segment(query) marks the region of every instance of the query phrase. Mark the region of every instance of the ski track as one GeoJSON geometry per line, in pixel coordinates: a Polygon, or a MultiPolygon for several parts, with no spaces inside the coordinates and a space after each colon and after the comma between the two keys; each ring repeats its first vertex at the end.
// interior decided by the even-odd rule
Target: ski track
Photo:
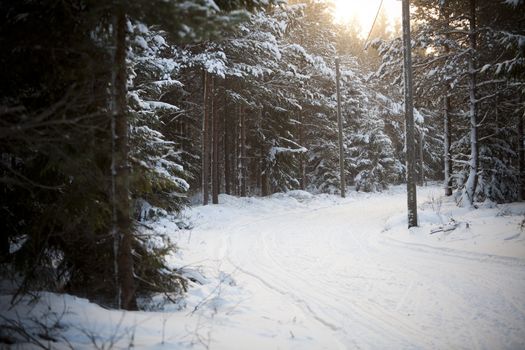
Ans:
{"type": "MultiPolygon", "coordinates": [[[[303,312],[303,316],[316,321],[322,331],[333,336],[340,348],[466,349],[525,348],[525,260],[401,242],[380,234],[386,218],[403,210],[405,202],[400,200],[401,194],[391,197],[369,198],[365,207],[358,201],[323,208],[290,210],[279,215],[248,217],[232,222],[220,230],[223,236],[215,250],[215,255],[223,270],[229,265],[234,276],[252,293],[265,297],[275,295],[303,312]],[[366,210],[377,206],[383,207],[379,214],[366,210]]],[[[315,340],[317,326],[311,333],[315,340]]]]}

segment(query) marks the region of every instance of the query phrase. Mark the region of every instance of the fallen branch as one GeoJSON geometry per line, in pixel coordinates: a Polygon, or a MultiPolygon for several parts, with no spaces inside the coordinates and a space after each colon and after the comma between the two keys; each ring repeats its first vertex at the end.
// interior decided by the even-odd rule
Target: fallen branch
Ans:
{"type": "Polygon", "coordinates": [[[446,225],[442,225],[430,231],[430,234],[434,234],[440,232],[445,232],[443,233],[449,232],[455,230],[458,226],[459,225],[456,221],[452,220],[447,224],[446,225]]]}

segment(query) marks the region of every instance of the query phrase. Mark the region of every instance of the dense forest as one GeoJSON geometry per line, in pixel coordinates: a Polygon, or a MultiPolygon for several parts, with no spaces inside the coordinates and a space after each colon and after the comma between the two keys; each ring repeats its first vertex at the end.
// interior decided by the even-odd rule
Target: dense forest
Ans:
{"type": "MultiPolygon", "coordinates": [[[[21,294],[34,290],[52,290],[83,296],[114,308],[137,309],[137,297],[164,292],[183,292],[186,278],[167,266],[163,256],[176,247],[165,237],[148,229],[148,223],[162,216],[175,215],[190,203],[217,204],[222,193],[238,196],[263,196],[299,188],[314,193],[340,193],[340,181],[335,58],[340,60],[341,111],[343,119],[344,181],[355,191],[381,191],[406,179],[402,44],[400,24],[391,24],[381,12],[367,41],[355,23],[335,24],[330,1],[312,0],[177,0],[167,1],[31,0],[0,2],[0,64],[2,68],[0,91],[0,217],[2,274],[17,281],[21,294]]],[[[501,203],[524,199],[525,29],[525,2],[517,1],[469,0],[412,0],[412,53],[413,57],[417,176],[420,186],[429,180],[443,182],[443,192],[464,207],[485,201],[501,203]]]]}

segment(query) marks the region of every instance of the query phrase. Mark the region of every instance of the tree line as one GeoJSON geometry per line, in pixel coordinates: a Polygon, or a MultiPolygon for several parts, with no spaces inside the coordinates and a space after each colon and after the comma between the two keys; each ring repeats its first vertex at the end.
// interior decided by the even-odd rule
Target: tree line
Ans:
{"type": "MultiPolygon", "coordinates": [[[[334,24],[329,2],[311,0],[286,2],[257,0],[217,1],[35,1],[0,3],[1,22],[0,27],[2,78],[0,98],[0,181],[2,204],[2,267],[20,283],[21,291],[48,289],[69,292],[115,307],[137,309],[137,297],[160,292],[185,290],[185,279],[163,259],[174,247],[166,237],[147,230],[149,221],[179,211],[193,198],[204,204],[219,202],[221,193],[241,196],[269,194],[295,189],[338,194],[340,183],[335,58],[340,59],[344,171],[345,181],[360,191],[379,191],[406,179],[400,36],[381,16],[367,51],[355,25],[334,24]]],[[[476,200],[510,201],[518,198],[523,164],[523,19],[514,5],[477,0],[472,7],[461,1],[420,1],[414,1],[413,36],[417,170],[418,181],[446,179],[446,190],[471,203],[476,200]]]]}
{"type": "MultiPolygon", "coordinates": [[[[480,0],[458,1],[449,0],[437,3],[430,1],[413,1],[415,27],[412,45],[414,56],[416,106],[422,109],[428,109],[441,116],[436,125],[443,135],[443,147],[445,194],[450,197],[455,192],[457,202],[468,207],[479,201],[490,200],[499,203],[523,199],[524,191],[523,135],[524,95],[524,50],[523,39],[525,34],[524,1],[486,1],[480,0]]],[[[392,82],[400,81],[401,75],[398,63],[401,59],[399,39],[389,40],[378,40],[373,44],[380,52],[382,64],[376,75],[392,82]]]]}

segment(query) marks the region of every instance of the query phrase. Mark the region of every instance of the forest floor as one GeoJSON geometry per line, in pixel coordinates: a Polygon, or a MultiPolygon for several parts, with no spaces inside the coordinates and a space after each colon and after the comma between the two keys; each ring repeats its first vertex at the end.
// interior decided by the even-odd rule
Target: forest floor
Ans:
{"type": "MultiPolygon", "coordinates": [[[[180,230],[167,218],[157,222],[156,231],[169,234],[179,247],[169,262],[200,283],[191,283],[184,301],[164,305],[161,311],[131,312],[109,311],[85,300],[65,295],[45,293],[36,305],[18,307],[18,317],[38,329],[35,319],[60,319],[58,342],[50,343],[52,347],[68,348],[64,338],[76,349],[108,346],[159,349],[503,349],[525,349],[525,234],[520,226],[525,212],[525,203],[498,205],[491,203],[481,205],[479,209],[458,208],[451,198],[443,198],[439,186],[418,188],[419,217],[420,227],[406,230],[406,193],[400,185],[382,193],[371,194],[352,192],[344,199],[329,195],[312,195],[298,190],[265,198],[237,198],[221,194],[220,205],[196,206],[183,213],[195,226],[190,230],[180,230]]],[[[7,302],[8,296],[0,297],[0,308],[7,302]]]]}

